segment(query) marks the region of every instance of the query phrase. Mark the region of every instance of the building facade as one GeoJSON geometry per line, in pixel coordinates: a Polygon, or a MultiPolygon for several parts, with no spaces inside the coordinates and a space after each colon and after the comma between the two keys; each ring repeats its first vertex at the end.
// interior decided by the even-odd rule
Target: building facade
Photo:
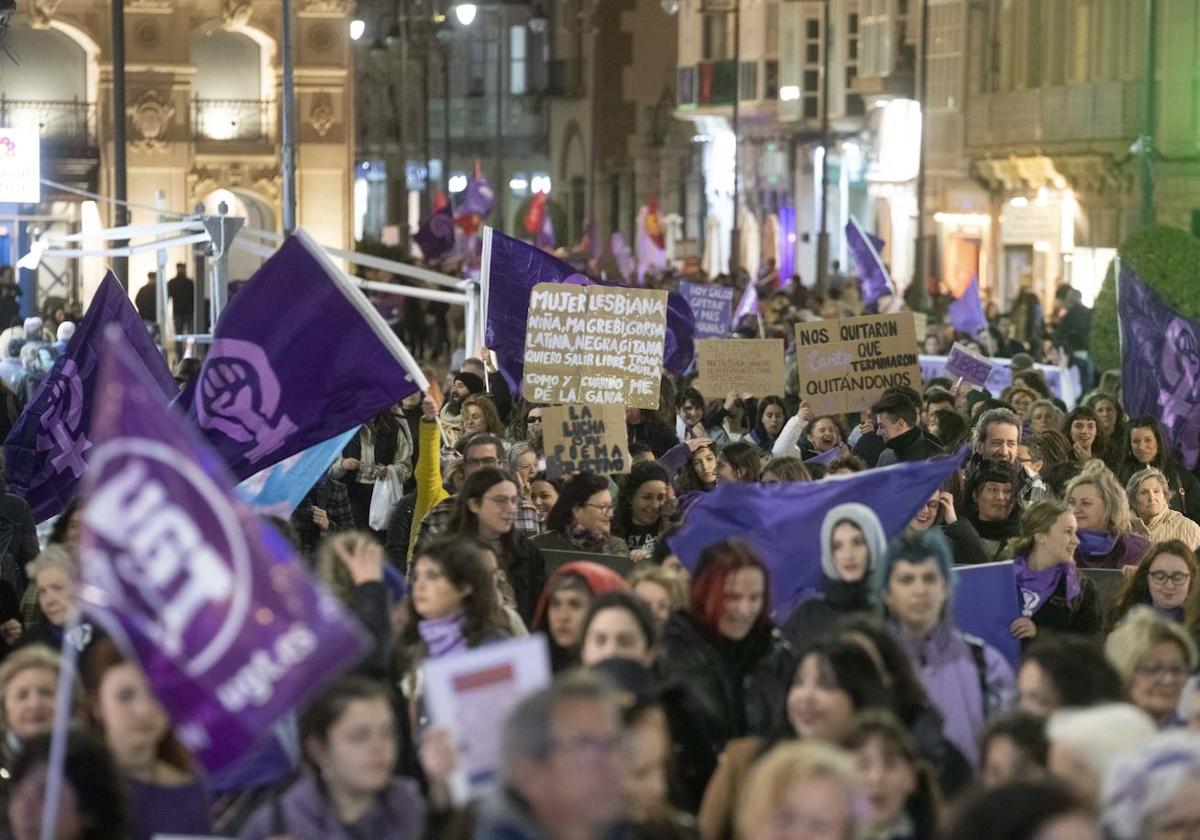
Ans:
{"type": "MultiPolygon", "coordinates": [[[[213,213],[222,200],[251,227],[277,231],[281,217],[279,4],[273,0],[125,0],[126,114],[113,115],[110,4],[85,0],[32,0],[21,6],[5,42],[12,56],[0,56],[0,123],[38,127],[42,137],[43,178],[85,192],[112,195],[114,119],[125,119],[127,134],[127,180],[132,224],[154,222],[158,206],[169,212],[191,212],[199,205],[213,213]]],[[[344,248],[350,239],[354,109],[348,30],[349,0],[297,0],[294,25],[297,108],[297,222],[323,243],[344,248]]],[[[111,203],[89,203],[81,194],[45,184],[42,206],[7,207],[6,226],[13,234],[6,258],[13,258],[28,245],[32,228],[69,232],[111,224],[115,219],[111,203]]],[[[89,257],[75,264],[49,265],[22,282],[42,284],[41,294],[82,295],[98,281],[104,262],[89,257]]],[[[156,263],[154,253],[130,258],[130,290],[139,289],[156,263]]],[[[246,279],[261,260],[233,252],[230,280],[246,279]]],[[[171,260],[186,260],[182,249],[171,260]]]]}

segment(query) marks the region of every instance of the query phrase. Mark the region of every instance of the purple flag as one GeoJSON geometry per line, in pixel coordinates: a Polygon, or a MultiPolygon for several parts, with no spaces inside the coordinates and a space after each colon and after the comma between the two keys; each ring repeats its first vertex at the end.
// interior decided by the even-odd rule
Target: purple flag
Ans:
{"type": "Polygon", "coordinates": [[[543,249],[552,249],[556,247],[556,236],[551,212],[547,209],[544,214],[543,221],[536,238],[536,246],[543,249]]]}
{"type": "Polygon", "coordinates": [[[694,571],[701,552],[713,543],[734,538],[746,541],[757,550],[769,569],[773,614],[781,621],[803,594],[816,588],[822,580],[819,538],[821,522],[828,511],[843,502],[861,502],[876,512],[889,539],[899,534],[946,477],[963,463],[970,451],[965,445],[956,455],[935,460],[897,464],[852,475],[836,476],[817,482],[793,482],[771,485],[724,483],[698,499],[687,511],[682,527],[668,542],[685,567],[694,571]]]}
{"type": "Polygon", "coordinates": [[[453,214],[448,204],[433,213],[421,225],[414,237],[426,259],[437,259],[449,252],[455,245],[455,232],[453,214]]]}
{"type": "Polygon", "coordinates": [[[815,464],[823,466],[827,466],[834,461],[846,454],[848,451],[845,444],[838,444],[831,447],[823,453],[820,453],[804,461],[805,464],[815,464]]]}
{"type": "Polygon", "coordinates": [[[127,653],[135,656],[171,719],[178,736],[210,773],[218,773],[247,752],[278,720],[323,684],[353,664],[365,649],[364,635],[343,613],[331,594],[314,586],[287,540],[252,514],[233,494],[232,480],[219,459],[163,401],[157,385],[117,333],[110,333],[95,410],[94,448],[85,482],[80,600],[85,611],[101,623],[127,653]]]}
{"type": "Polygon", "coordinates": [[[975,275],[960,297],[950,303],[947,308],[947,316],[956,329],[960,332],[974,337],[987,328],[986,317],[980,300],[979,291],[978,275],[975,275]]]}
{"type": "Polygon", "coordinates": [[[1127,263],[1121,262],[1117,285],[1122,363],[1122,383],[1126,410],[1130,417],[1145,415],[1157,416],[1162,421],[1170,441],[1189,470],[1195,468],[1200,457],[1200,326],[1169,308],[1161,296],[1146,284],[1127,263]]]}
{"type": "Polygon", "coordinates": [[[861,296],[864,304],[874,304],[884,295],[895,295],[895,289],[880,254],[885,244],[884,240],[878,238],[863,230],[858,221],[852,215],[844,228],[848,248],[859,271],[861,296]]]}
{"type": "Polygon", "coordinates": [[[759,300],[757,287],[753,280],[749,280],[731,320],[731,327],[736,330],[744,317],[748,315],[757,315],[759,311],[759,300]]]}
{"type": "MultiPolygon", "coordinates": [[[[623,284],[592,280],[578,273],[571,265],[521,241],[489,229],[485,245],[484,264],[487,268],[486,290],[487,302],[486,346],[496,354],[500,370],[513,393],[520,393],[523,370],[526,330],[530,297],[533,287],[539,283],[575,283],[583,285],[619,286],[623,284]]],[[[681,376],[693,360],[695,325],[692,311],[680,292],[670,291],[668,297],[664,366],[671,373],[681,376]]]]}
{"type": "Polygon", "coordinates": [[[91,431],[98,370],[103,351],[105,326],[114,324],[122,330],[131,349],[157,385],[163,404],[179,390],[167,365],[121,285],[111,271],[105,277],[71,340],[19,417],[4,442],[9,491],[26,499],[38,523],[59,513],[76,494],[92,447],[91,431]]]}
{"type": "Polygon", "coordinates": [[[357,288],[334,267],[321,249],[302,231],[297,231],[268,259],[221,314],[208,355],[194,383],[179,399],[240,481],[292,455],[366,421],[418,389],[424,390],[428,383],[406,348],[357,288]]]}
{"type": "Polygon", "coordinates": [[[1014,580],[1013,560],[970,566],[955,567],[956,587],[952,606],[955,624],[963,631],[978,637],[994,647],[1014,668],[1020,660],[1021,643],[1012,636],[1010,628],[1013,621],[1022,615],[1019,591],[1014,580]]]}
{"type": "Polygon", "coordinates": [[[494,192],[487,178],[471,178],[466,188],[463,199],[457,210],[457,215],[461,216],[478,215],[481,219],[487,217],[491,212],[494,202],[494,192]]]}

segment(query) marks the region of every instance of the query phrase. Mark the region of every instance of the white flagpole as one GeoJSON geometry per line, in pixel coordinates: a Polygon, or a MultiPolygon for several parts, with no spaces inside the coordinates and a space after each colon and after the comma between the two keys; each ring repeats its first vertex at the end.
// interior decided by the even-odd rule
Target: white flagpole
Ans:
{"type": "Polygon", "coordinates": [[[40,840],[54,840],[56,835],[59,804],[61,798],[67,741],[70,733],[70,717],[76,672],[77,650],[72,641],[79,624],[79,607],[71,606],[64,630],[60,671],[56,691],[54,715],[42,811],[40,840]]]}

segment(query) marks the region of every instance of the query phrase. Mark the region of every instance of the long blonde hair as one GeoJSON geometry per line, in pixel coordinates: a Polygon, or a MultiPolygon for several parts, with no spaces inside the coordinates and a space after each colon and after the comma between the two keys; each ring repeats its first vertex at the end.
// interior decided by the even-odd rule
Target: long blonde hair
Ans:
{"type": "Polygon", "coordinates": [[[853,756],[840,748],[815,741],[795,742],[784,742],[770,751],[754,765],[743,789],[745,793],[737,813],[737,839],[748,840],[756,836],[764,822],[784,798],[792,784],[809,779],[824,778],[833,781],[845,791],[850,806],[846,815],[850,828],[844,840],[860,837],[865,826],[859,786],[860,781],[853,756]]]}

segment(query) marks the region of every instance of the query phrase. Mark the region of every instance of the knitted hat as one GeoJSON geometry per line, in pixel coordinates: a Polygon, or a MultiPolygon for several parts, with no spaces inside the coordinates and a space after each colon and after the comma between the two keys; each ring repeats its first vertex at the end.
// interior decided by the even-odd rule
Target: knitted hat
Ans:
{"type": "Polygon", "coordinates": [[[454,373],[453,377],[453,381],[458,382],[462,382],[467,388],[470,394],[477,394],[485,391],[485,384],[483,378],[476,374],[466,371],[461,370],[454,373]]]}
{"type": "Polygon", "coordinates": [[[835,506],[827,512],[822,523],[820,537],[822,570],[828,579],[835,580],[840,579],[833,560],[832,543],[832,535],[836,525],[847,521],[859,528],[863,535],[869,552],[869,566],[867,572],[878,563],[886,549],[886,538],[879,519],[873,510],[865,505],[851,502],[835,506]]]}

